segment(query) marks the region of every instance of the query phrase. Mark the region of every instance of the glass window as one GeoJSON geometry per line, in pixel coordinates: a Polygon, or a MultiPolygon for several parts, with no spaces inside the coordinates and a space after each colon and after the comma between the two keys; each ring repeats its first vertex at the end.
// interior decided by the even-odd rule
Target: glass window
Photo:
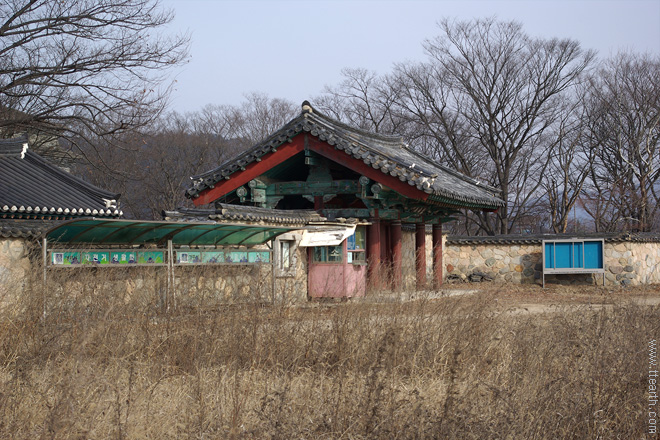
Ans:
{"type": "Polygon", "coordinates": [[[291,265],[291,242],[287,240],[281,240],[280,243],[280,265],[281,269],[290,269],[291,265]]]}
{"type": "Polygon", "coordinates": [[[361,251],[362,252],[351,252],[351,262],[354,264],[362,264],[366,263],[366,253],[361,251]]]}
{"type": "Polygon", "coordinates": [[[328,262],[341,262],[342,260],[342,246],[340,245],[338,246],[328,246],[328,262]]]}
{"type": "Polygon", "coordinates": [[[355,231],[353,235],[349,236],[347,239],[347,248],[350,252],[350,250],[364,250],[366,245],[365,232],[365,226],[357,226],[355,231]]]}
{"type": "Polygon", "coordinates": [[[321,263],[327,262],[332,263],[339,263],[343,261],[342,254],[342,246],[341,245],[337,246],[318,246],[314,247],[313,254],[313,261],[321,263]]]}
{"type": "Polygon", "coordinates": [[[364,226],[358,226],[356,227],[355,236],[355,249],[358,250],[364,250],[366,247],[366,227],[364,226]]]}
{"type": "Polygon", "coordinates": [[[326,253],[326,248],[321,246],[318,246],[313,248],[313,261],[316,262],[324,262],[327,260],[326,253]]]}

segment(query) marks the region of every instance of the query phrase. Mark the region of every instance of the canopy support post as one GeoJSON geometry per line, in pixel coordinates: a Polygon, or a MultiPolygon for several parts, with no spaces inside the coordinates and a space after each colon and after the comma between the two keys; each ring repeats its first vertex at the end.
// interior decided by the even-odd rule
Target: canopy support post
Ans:
{"type": "Polygon", "coordinates": [[[275,260],[276,256],[275,247],[276,243],[275,239],[271,239],[271,252],[270,256],[271,266],[272,290],[272,303],[275,304],[276,300],[276,289],[275,266],[275,260]]]}
{"type": "Polygon", "coordinates": [[[46,316],[46,309],[47,287],[47,265],[48,261],[47,256],[47,239],[48,238],[44,237],[42,243],[43,268],[43,284],[42,307],[42,313],[44,320],[46,316]]]}
{"type": "Polygon", "coordinates": [[[173,266],[174,266],[173,255],[173,249],[172,242],[171,238],[168,242],[168,262],[167,295],[167,300],[166,298],[167,305],[167,309],[169,312],[170,306],[170,302],[172,303],[172,307],[175,308],[176,307],[175,296],[175,288],[173,266]]]}

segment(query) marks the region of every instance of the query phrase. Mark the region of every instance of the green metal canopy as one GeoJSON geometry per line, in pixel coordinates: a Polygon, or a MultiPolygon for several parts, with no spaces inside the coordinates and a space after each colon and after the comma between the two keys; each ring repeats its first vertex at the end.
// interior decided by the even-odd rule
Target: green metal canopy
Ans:
{"type": "Polygon", "coordinates": [[[248,246],[262,244],[280,235],[296,228],[289,227],[202,222],[175,222],[153,221],[111,220],[90,218],[74,220],[59,225],[49,230],[46,234],[47,240],[52,242],[103,245],[131,245],[148,244],[167,245],[168,240],[172,240],[172,245],[216,245],[220,246],[241,245],[248,246]]]}

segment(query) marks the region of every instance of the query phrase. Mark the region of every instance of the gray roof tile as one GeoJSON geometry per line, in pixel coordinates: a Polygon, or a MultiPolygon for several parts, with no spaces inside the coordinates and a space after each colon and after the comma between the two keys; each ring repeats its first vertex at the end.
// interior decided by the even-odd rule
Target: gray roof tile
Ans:
{"type": "Polygon", "coordinates": [[[628,242],[660,242],[660,234],[656,233],[627,233],[615,232],[613,233],[550,234],[516,234],[489,236],[460,236],[448,235],[446,242],[447,245],[477,245],[481,244],[498,245],[519,245],[523,244],[534,245],[540,245],[543,240],[588,239],[604,239],[604,241],[609,243],[628,242]]]}
{"type": "Polygon", "coordinates": [[[249,206],[245,206],[229,204],[217,204],[215,209],[185,208],[180,208],[176,211],[164,211],[163,216],[168,220],[202,221],[206,220],[221,221],[259,223],[293,226],[302,226],[312,222],[322,221],[326,219],[312,210],[280,210],[249,206]]]}
{"type": "Polygon", "coordinates": [[[119,195],[103,190],[72,175],[47,162],[29,149],[25,138],[16,138],[12,139],[0,139],[0,218],[33,216],[68,217],[90,216],[101,217],[118,217],[122,215],[117,202],[119,195]]]}
{"type": "Polygon", "coordinates": [[[56,222],[43,220],[25,219],[4,219],[0,218],[0,238],[17,238],[28,239],[32,238],[36,239],[42,237],[44,232],[50,228],[53,227],[56,222]]]}
{"type": "Polygon", "coordinates": [[[276,148],[299,133],[308,132],[335,147],[383,172],[395,177],[437,198],[442,202],[484,208],[496,209],[506,204],[499,197],[499,191],[495,189],[441,165],[409,148],[402,138],[376,134],[354,128],[326,116],[313,109],[305,101],[302,113],[265,140],[236,157],[207,172],[193,177],[193,186],[186,191],[186,197],[194,198],[217,182],[227,177],[276,148]]]}

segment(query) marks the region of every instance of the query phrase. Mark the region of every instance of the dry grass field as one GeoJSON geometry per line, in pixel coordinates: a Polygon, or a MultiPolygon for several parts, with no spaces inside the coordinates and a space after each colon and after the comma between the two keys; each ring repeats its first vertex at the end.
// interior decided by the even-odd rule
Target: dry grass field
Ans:
{"type": "Polygon", "coordinates": [[[45,439],[226,439],[238,438],[293,439],[441,438],[452,439],[650,439],[647,433],[648,341],[660,336],[660,307],[631,301],[630,296],[660,297],[658,289],[615,291],[592,288],[528,288],[491,285],[473,294],[402,302],[312,303],[297,307],[251,304],[177,308],[166,313],[157,307],[153,291],[129,298],[122,292],[94,290],[82,279],[75,294],[49,297],[45,317],[40,288],[22,296],[16,307],[5,308],[0,323],[0,438],[45,439]],[[524,310],[531,305],[541,305],[528,314],[524,310]]]}

